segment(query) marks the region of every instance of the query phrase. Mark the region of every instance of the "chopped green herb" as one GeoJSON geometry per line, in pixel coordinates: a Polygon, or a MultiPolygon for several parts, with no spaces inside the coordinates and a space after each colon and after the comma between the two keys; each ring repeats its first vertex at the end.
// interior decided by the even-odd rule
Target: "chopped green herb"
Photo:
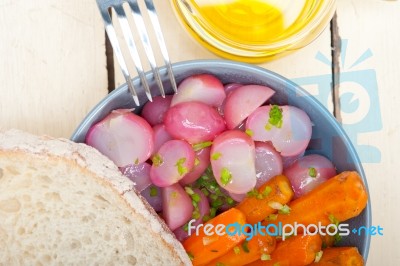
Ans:
{"type": "Polygon", "coordinates": [[[136,165],[140,164],[139,163],[139,158],[136,158],[135,162],[133,163],[136,165]]]}
{"type": "Polygon", "coordinates": [[[223,155],[221,153],[217,152],[216,152],[212,154],[211,157],[212,160],[217,160],[223,155]]]}
{"type": "Polygon", "coordinates": [[[198,157],[196,157],[194,162],[194,166],[198,166],[200,163],[200,161],[198,157]]]}
{"type": "Polygon", "coordinates": [[[189,252],[187,252],[187,254],[190,260],[193,260],[194,258],[193,254],[192,254],[189,252]]]}
{"type": "Polygon", "coordinates": [[[271,260],[271,256],[269,254],[265,254],[265,253],[261,255],[261,259],[262,261],[266,261],[271,260]]]}
{"type": "Polygon", "coordinates": [[[179,175],[181,176],[187,173],[188,171],[187,166],[186,168],[183,164],[186,162],[186,158],[180,158],[175,165],[177,168],[179,175]]]}
{"type": "Polygon", "coordinates": [[[157,167],[161,165],[163,163],[163,159],[162,158],[159,154],[155,154],[152,158],[153,166],[157,167]]]}
{"type": "Polygon", "coordinates": [[[337,227],[339,225],[339,221],[333,214],[329,214],[328,218],[333,225],[334,223],[337,227]]]}
{"type": "Polygon", "coordinates": [[[183,230],[186,232],[188,232],[188,223],[187,223],[183,226],[183,230]]]}
{"type": "Polygon", "coordinates": [[[226,201],[228,204],[229,205],[233,205],[235,202],[232,198],[228,196],[227,198],[226,196],[226,201]]]}
{"type": "Polygon", "coordinates": [[[248,190],[247,195],[249,197],[256,197],[258,194],[258,190],[257,189],[253,189],[249,191],[248,190]]]}
{"type": "Polygon", "coordinates": [[[200,213],[198,209],[195,209],[192,214],[192,218],[197,220],[198,219],[200,218],[200,213]]]}
{"type": "Polygon", "coordinates": [[[210,214],[211,218],[213,218],[217,215],[216,214],[217,209],[215,208],[210,208],[210,214]]]}
{"type": "Polygon", "coordinates": [[[252,137],[254,133],[253,132],[251,129],[246,129],[245,132],[248,136],[252,137]]]}
{"type": "Polygon", "coordinates": [[[222,184],[225,185],[226,185],[232,180],[232,176],[230,172],[227,168],[222,168],[221,175],[221,179],[220,179],[222,184]]]}
{"type": "Polygon", "coordinates": [[[195,193],[191,195],[192,200],[196,202],[197,203],[199,203],[201,199],[200,195],[196,193],[195,193]]]}
{"type": "Polygon", "coordinates": [[[272,209],[279,210],[283,208],[283,205],[281,203],[273,201],[269,202],[268,201],[268,206],[272,208],[272,209]]]}
{"type": "Polygon", "coordinates": [[[268,119],[269,124],[278,128],[280,128],[282,127],[283,119],[282,108],[281,108],[277,105],[272,105],[272,106],[269,112],[269,121],[268,119]]]}
{"type": "Polygon", "coordinates": [[[314,262],[317,263],[319,262],[322,257],[323,253],[323,252],[321,249],[320,251],[316,253],[316,254],[314,262]]]}
{"type": "Polygon", "coordinates": [[[242,244],[242,248],[244,252],[249,253],[250,251],[248,247],[248,241],[244,241],[242,244]]]}
{"type": "Polygon", "coordinates": [[[317,177],[317,172],[316,168],[312,167],[310,167],[308,173],[310,177],[315,178],[317,177]]]}
{"type": "Polygon", "coordinates": [[[275,221],[278,217],[278,215],[276,214],[272,214],[268,215],[265,219],[267,221],[275,221]]]}
{"type": "Polygon", "coordinates": [[[151,186],[150,189],[150,196],[152,197],[156,197],[158,195],[158,191],[156,187],[155,186],[151,186]]]}
{"type": "Polygon", "coordinates": [[[208,147],[212,145],[212,142],[210,141],[205,141],[207,142],[196,143],[198,144],[193,144],[192,147],[194,151],[198,151],[204,148],[208,147]]]}
{"type": "Polygon", "coordinates": [[[262,193],[263,196],[266,197],[272,192],[272,188],[270,186],[266,186],[263,192],[262,193]]]}
{"type": "Polygon", "coordinates": [[[280,214],[290,214],[291,209],[290,208],[288,205],[283,205],[283,207],[277,212],[280,214]]]}
{"type": "Polygon", "coordinates": [[[233,250],[236,255],[240,254],[240,248],[237,246],[235,246],[233,250]]]}
{"type": "Polygon", "coordinates": [[[187,186],[184,188],[187,194],[189,195],[193,195],[194,193],[194,192],[191,187],[187,186]]]}

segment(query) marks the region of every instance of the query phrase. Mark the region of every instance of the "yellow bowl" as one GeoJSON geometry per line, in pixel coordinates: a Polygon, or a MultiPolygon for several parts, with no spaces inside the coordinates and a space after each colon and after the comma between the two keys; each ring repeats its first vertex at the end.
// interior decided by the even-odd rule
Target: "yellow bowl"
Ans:
{"type": "Polygon", "coordinates": [[[172,5],[177,16],[188,31],[199,43],[221,57],[234,60],[254,63],[258,63],[270,60],[288,52],[296,50],[307,45],[319,35],[327,25],[335,12],[336,0],[172,0],[172,5]]]}

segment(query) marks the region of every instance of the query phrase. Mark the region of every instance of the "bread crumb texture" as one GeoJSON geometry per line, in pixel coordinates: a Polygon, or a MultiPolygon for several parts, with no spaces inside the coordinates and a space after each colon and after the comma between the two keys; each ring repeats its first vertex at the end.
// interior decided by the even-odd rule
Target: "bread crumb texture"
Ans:
{"type": "Polygon", "coordinates": [[[192,265],[182,246],[160,220],[155,213],[146,206],[133,190],[132,182],[121,175],[115,165],[95,150],[83,144],[77,144],[69,141],[35,136],[18,131],[0,132],[0,265],[159,265],[192,265]]]}

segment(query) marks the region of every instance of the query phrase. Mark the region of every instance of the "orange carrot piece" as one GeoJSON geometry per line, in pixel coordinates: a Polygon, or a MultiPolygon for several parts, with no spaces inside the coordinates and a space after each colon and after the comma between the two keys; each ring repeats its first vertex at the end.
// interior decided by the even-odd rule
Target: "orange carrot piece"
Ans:
{"type": "Polygon", "coordinates": [[[334,247],[328,248],[323,250],[322,256],[319,262],[315,262],[309,265],[318,266],[363,266],[364,262],[363,258],[359,253],[356,247],[334,247]]]}
{"type": "Polygon", "coordinates": [[[366,189],[358,173],[353,171],[347,171],[341,173],[325,182],[310,192],[299,198],[293,201],[289,204],[290,210],[290,214],[279,214],[276,220],[269,222],[264,222],[263,225],[273,224],[278,225],[280,222],[282,225],[289,224],[293,225],[296,223],[306,226],[312,224],[316,225],[320,222],[322,226],[326,226],[332,223],[332,216],[339,222],[358,216],[366,206],[368,198],[366,189]]]}
{"type": "Polygon", "coordinates": [[[282,175],[278,175],[269,180],[258,189],[258,193],[261,197],[253,196],[248,196],[239,204],[235,207],[245,214],[247,222],[251,224],[255,224],[265,219],[267,216],[276,212],[276,210],[270,207],[268,203],[271,202],[278,202],[284,205],[290,201],[293,197],[294,193],[291,187],[290,182],[286,176],[282,175]],[[262,195],[267,188],[271,191],[266,195],[262,195]]]}
{"type": "Polygon", "coordinates": [[[320,235],[296,235],[298,236],[293,236],[286,240],[281,242],[277,243],[276,248],[270,256],[270,260],[258,260],[254,262],[246,265],[253,266],[267,266],[280,265],[278,266],[292,265],[301,266],[311,264],[315,259],[317,251],[318,253],[321,249],[322,241],[320,235]]]}
{"type": "Polygon", "coordinates": [[[256,233],[249,241],[245,241],[236,246],[230,250],[222,256],[217,258],[207,265],[210,266],[220,265],[233,266],[241,266],[252,262],[260,259],[264,254],[267,255],[272,253],[276,245],[276,241],[275,237],[268,235],[263,236],[256,233]]]}
{"type": "Polygon", "coordinates": [[[246,222],[245,217],[243,213],[235,208],[232,208],[218,215],[204,224],[203,228],[201,228],[184,241],[183,245],[188,254],[191,259],[194,266],[207,264],[214,259],[224,254],[246,238],[246,235],[242,234],[238,234],[230,235],[226,233],[225,229],[221,230],[225,234],[221,235],[217,234],[218,230],[217,226],[233,224],[237,223],[242,227],[246,222]],[[211,235],[206,235],[205,230],[214,233],[211,235]],[[207,227],[212,228],[214,229],[207,229],[207,227]]]}

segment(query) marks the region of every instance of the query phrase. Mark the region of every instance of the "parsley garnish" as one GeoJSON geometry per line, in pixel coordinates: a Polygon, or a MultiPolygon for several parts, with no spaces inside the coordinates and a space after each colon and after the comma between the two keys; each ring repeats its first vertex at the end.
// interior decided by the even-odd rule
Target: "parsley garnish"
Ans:
{"type": "Polygon", "coordinates": [[[221,176],[220,180],[221,182],[224,186],[228,184],[232,179],[232,176],[230,172],[227,168],[222,168],[221,172],[221,176]]]}
{"type": "Polygon", "coordinates": [[[262,261],[266,261],[271,260],[271,256],[269,254],[265,254],[265,253],[261,255],[261,259],[262,261]]]}
{"type": "Polygon", "coordinates": [[[188,171],[187,166],[186,168],[183,164],[186,162],[186,158],[180,158],[175,165],[177,168],[179,175],[181,176],[187,173],[188,171]]]}
{"type": "Polygon", "coordinates": [[[283,123],[283,119],[282,108],[281,108],[277,105],[272,105],[270,110],[269,113],[269,118],[268,122],[265,127],[266,130],[268,131],[272,129],[272,127],[281,128],[283,123]]]}
{"type": "Polygon", "coordinates": [[[161,165],[163,163],[163,159],[162,158],[159,154],[155,154],[152,158],[153,166],[157,167],[161,165]]]}
{"type": "Polygon", "coordinates": [[[155,186],[151,186],[150,189],[150,196],[152,197],[156,197],[158,195],[158,191],[156,187],[155,186]]]}
{"type": "Polygon", "coordinates": [[[308,173],[310,177],[315,178],[317,177],[317,172],[316,168],[312,167],[310,167],[308,173]]]}
{"type": "Polygon", "coordinates": [[[252,137],[254,133],[253,132],[251,129],[246,129],[245,132],[248,136],[252,137]]]}
{"type": "Polygon", "coordinates": [[[250,251],[248,247],[248,241],[244,241],[242,244],[242,248],[244,252],[249,253],[250,251]]]}
{"type": "Polygon", "coordinates": [[[217,152],[215,154],[214,152],[211,156],[211,159],[213,160],[217,160],[223,155],[221,153],[217,152]]]}
{"type": "Polygon", "coordinates": [[[198,144],[193,144],[192,147],[194,151],[198,151],[204,148],[208,147],[212,145],[212,142],[210,141],[205,141],[207,142],[196,143],[198,144]]]}

